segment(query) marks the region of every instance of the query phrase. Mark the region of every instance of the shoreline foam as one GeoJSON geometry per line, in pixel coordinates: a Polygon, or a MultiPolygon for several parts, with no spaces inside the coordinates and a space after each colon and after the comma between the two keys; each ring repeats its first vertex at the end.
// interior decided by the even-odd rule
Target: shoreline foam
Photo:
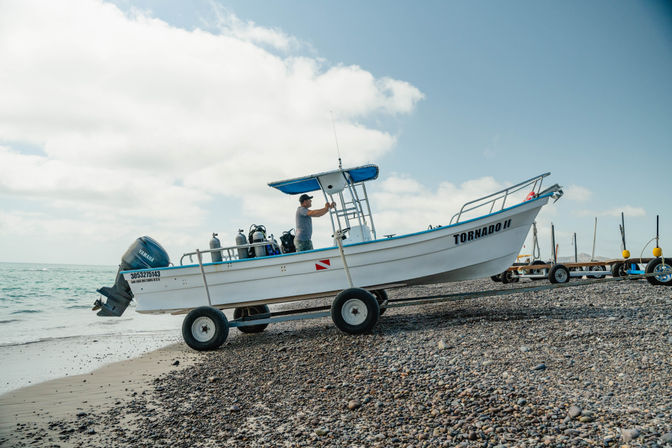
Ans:
{"type": "Polygon", "coordinates": [[[47,338],[43,340],[4,345],[0,345],[0,357],[3,367],[2,379],[0,383],[0,394],[6,393],[21,388],[58,378],[88,373],[107,364],[133,358],[180,341],[182,337],[174,330],[165,330],[144,333],[96,335],[92,336],[72,336],[56,338],[47,338]]]}

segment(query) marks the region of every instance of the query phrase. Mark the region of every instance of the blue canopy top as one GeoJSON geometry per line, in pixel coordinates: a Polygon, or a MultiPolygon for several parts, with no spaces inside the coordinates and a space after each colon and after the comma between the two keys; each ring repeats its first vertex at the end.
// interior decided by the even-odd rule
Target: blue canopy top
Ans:
{"type": "Polygon", "coordinates": [[[272,182],[267,185],[277,189],[287,194],[299,194],[313,191],[320,190],[320,186],[317,178],[322,176],[342,172],[347,172],[354,183],[377,179],[379,172],[378,166],[371,164],[363,166],[340,170],[335,170],[287,180],[272,182]]]}

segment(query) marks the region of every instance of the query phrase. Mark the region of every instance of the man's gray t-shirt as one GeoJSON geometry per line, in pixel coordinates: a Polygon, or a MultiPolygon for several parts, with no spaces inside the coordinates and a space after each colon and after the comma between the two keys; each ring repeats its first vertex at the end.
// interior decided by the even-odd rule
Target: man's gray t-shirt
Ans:
{"type": "Polygon", "coordinates": [[[312,234],[312,218],[308,214],[308,208],[301,206],[297,208],[296,215],[296,231],[295,236],[297,240],[302,241],[307,241],[311,240],[312,234]]]}

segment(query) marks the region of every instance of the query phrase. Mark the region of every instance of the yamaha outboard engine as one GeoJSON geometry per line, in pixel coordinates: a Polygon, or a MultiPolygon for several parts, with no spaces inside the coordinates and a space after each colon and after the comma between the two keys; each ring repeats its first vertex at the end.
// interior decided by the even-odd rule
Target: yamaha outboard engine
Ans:
{"type": "Polygon", "coordinates": [[[148,236],[144,236],[137,239],[128,249],[122,257],[121,261],[114,285],[111,287],[102,287],[96,291],[107,297],[107,302],[102,302],[99,298],[94,304],[93,310],[99,310],[97,316],[121,316],[134,296],[133,295],[127,282],[121,273],[121,271],[166,267],[170,264],[169,256],[163,247],[153,239],[148,236]]]}

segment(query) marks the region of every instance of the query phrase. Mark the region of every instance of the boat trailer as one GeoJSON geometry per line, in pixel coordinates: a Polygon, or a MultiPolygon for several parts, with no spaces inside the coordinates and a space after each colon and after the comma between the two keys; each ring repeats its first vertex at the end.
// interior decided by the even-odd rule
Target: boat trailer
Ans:
{"type": "MultiPolygon", "coordinates": [[[[496,296],[500,296],[541,291],[594,285],[629,280],[637,280],[663,277],[660,284],[672,286],[672,272],[662,275],[656,272],[642,274],[628,274],[619,277],[595,279],[588,279],[569,282],[559,283],[551,283],[508,288],[477,291],[462,293],[446,294],[388,299],[380,302],[380,315],[387,309],[421,305],[435,304],[496,296]]],[[[332,314],[332,306],[326,305],[323,306],[288,310],[284,310],[237,318],[228,322],[228,326],[242,328],[255,326],[263,330],[268,324],[282,322],[326,317],[332,314]]]]}

